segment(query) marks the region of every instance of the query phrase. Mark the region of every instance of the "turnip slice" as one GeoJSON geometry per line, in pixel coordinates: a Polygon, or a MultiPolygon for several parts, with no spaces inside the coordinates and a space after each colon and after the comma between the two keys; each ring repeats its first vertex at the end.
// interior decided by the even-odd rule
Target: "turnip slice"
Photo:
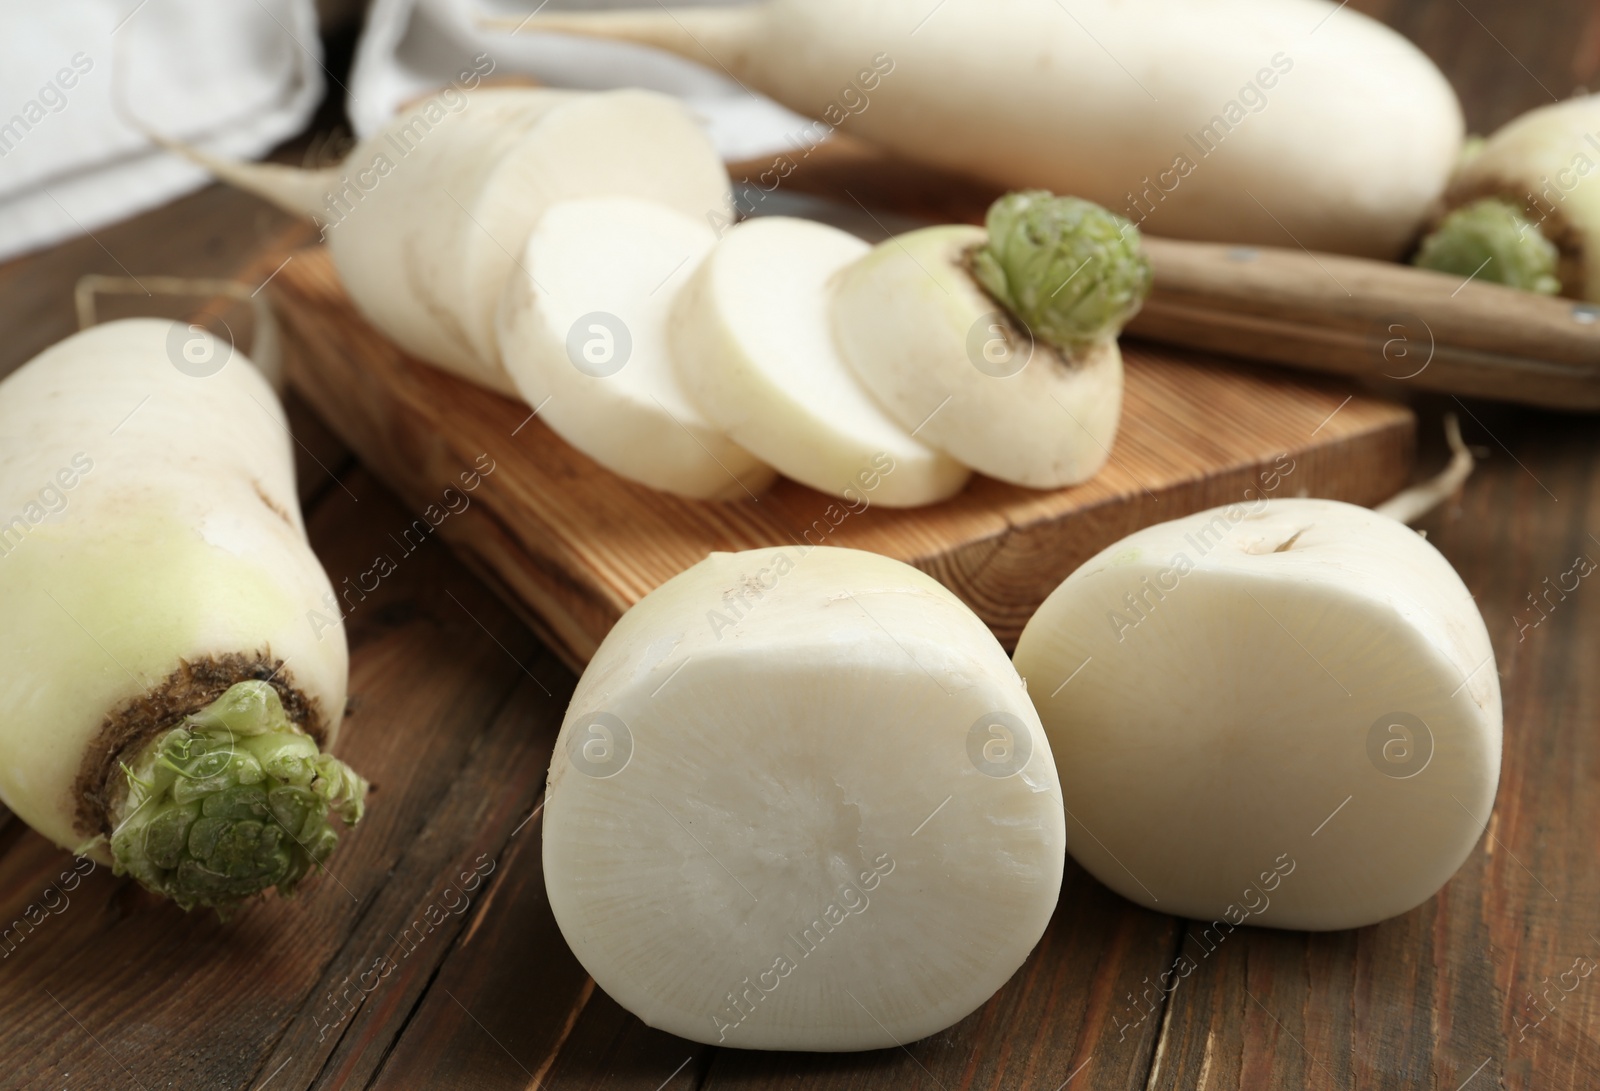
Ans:
{"type": "Polygon", "coordinates": [[[1393,259],[1401,256],[1450,177],[1464,134],[1461,109],[1447,79],[1420,49],[1392,28],[1332,0],[878,0],[768,0],[760,3],[682,6],[642,3],[627,11],[555,11],[535,5],[503,22],[508,29],[590,35],[659,46],[724,73],[798,111],[917,160],[1010,188],[1039,187],[1092,199],[1165,236],[1307,248],[1393,259]]]}
{"type": "Polygon", "coordinates": [[[1086,202],[1029,192],[1005,197],[991,209],[988,229],[956,224],[922,229],[886,240],[839,274],[833,295],[832,320],[839,351],[864,385],[903,427],[979,472],[1023,486],[1049,489],[1086,481],[1108,461],[1120,418],[1123,365],[1114,337],[1143,300],[1151,277],[1132,225],[1086,202]]]}
{"type": "Polygon", "coordinates": [[[846,499],[861,499],[865,475],[881,477],[871,501],[896,508],[932,503],[957,493],[970,475],[966,467],[916,439],[874,402],[839,356],[831,335],[829,296],[833,277],[871,248],[853,235],[817,222],[784,217],[747,220],[726,233],[678,296],[670,321],[672,356],[689,396],[731,438],[793,480],[846,499]]]}
{"type": "Polygon", "coordinates": [[[364,316],[409,353],[506,394],[514,391],[494,341],[494,311],[533,225],[547,207],[567,198],[612,194],[648,197],[701,220],[727,206],[728,176],[712,145],[684,106],[672,97],[638,89],[585,93],[541,89],[476,89],[466,94],[436,96],[413,106],[355,148],[340,166],[317,172],[222,161],[182,148],[225,180],[319,222],[346,289],[364,316]]]}
{"type": "Polygon", "coordinates": [[[666,325],[673,297],[717,240],[708,223],[656,203],[632,198],[598,197],[554,203],[534,228],[501,303],[498,332],[504,363],[519,393],[560,437],[610,470],[645,485],[697,499],[736,499],[757,493],[771,483],[773,472],[709,421],[686,394],[670,363],[666,325]]]}
{"type": "Polygon", "coordinates": [[[1090,559],[1051,594],[1025,628],[1014,655],[1052,742],[1066,801],[1068,850],[1089,871],[1122,895],[1155,910],[1200,920],[1312,929],[1356,928],[1405,912],[1433,895],[1467,858],[1488,820],[1496,791],[1501,747],[1501,701],[1491,644],[1473,598],[1446,560],[1417,533],[1379,513],[1333,501],[1282,498],[1216,509],[1141,530],[1090,559]]]}
{"type": "Polygon", "coordinates": [[[360,816],[365,783],[330,754],[345,710],[348,654],[332,587],[308,545],[296,498],[290,437],[277,396],[246,359],[195,328],[154,320],[127,320],[88,329],[47,350],[0,383],[0,512],[0,593],[9,621],[0,638],[0,798],[24,821],[63,848],[88,852],[185,906],[227,907],[266,887],[288,891],[333,851],[330,809],[352,822],[360,816]]]}
{"type": "Polygon", "coordinates": [[[879,555],[840,549],[777,548],[711,556],[642,599],[608,634],[580,680],[554,751],[544,815],[544,872],[551,908],[570,946],[601,988],[648,1024],[694,1040],[746,1048],[856,1050],[893,1046],[936,1032],[976,1009],[1018,968],[1043,932],[1057,900],[1064,862],[1062,805],[1050,752],[1022,685],[995,639],[968,608],[927,575],[879,555]]]}

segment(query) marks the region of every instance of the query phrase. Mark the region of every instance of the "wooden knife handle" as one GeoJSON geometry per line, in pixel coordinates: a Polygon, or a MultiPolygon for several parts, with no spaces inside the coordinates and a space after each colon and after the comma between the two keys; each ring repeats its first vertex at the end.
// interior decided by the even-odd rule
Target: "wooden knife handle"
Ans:
{"type": "Polygon", "coordinates": [[[1155,273],[1152,293],[1127,330],[1133,336],[1318,371],[1396,380],[1432,390],[1569,410],[1600,410],[1600,306],[1545,296],[1392,263],[1288,249],[1187,242],[1145,236],[1143,241],[1155,273]]]}

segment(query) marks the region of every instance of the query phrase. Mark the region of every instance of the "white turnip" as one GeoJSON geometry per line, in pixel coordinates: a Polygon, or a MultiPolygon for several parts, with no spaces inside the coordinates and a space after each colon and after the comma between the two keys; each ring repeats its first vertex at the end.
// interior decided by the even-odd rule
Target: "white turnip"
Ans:
{"type": "Polygon", "coordinates": [[[544,871],[551,909],[573,951],[603,990],[650,1025],[697,1041],[754,1049],[859,1050],[897,1046],[946,1028],[984,1003],[1015,971],[1041,936],[1056,904],[1064,864],[1062,803],[1049,750],[1020,680],[984,624],[945,588],[918,570],[878,555],[842,549],[786,547],[712,556],[645,596],[609,632],[578,684],[555,748],[544,815],[544,871]]]}
{"type": "Polygon", "coordinates": [[[1445,559],[1421,536],[1381,513],[1329,500],[1257,497],[1249,501],[1146,528],[1107,548],[1070,575],[1041,606],[1022,633],[1014,656],[1051,740],[1066,801],[1068,851],[1110,888],[1153,910],[1203,920],[1310,929],[1358,928],[1409,910],[1434,894],[1462,864],[1481,835],[1494,802],[1501,754],[1501,703],[1493,651],[1473,597],[1445,559]]]}
{"type": "Polygon", "coordinates": [[[1008,189],[1041,188],[1094,200],[1164,236],[1283,245],[1385,258],[1399,258],[1445,185],[1462,145],[1463,121],[1455,93],[1427,56],[1395,31],[1341,4],[1319,0],[1020,0],[772,0],[752,5],[574,13],[542,11],[507,27],[605,37],[659,46],[719,70],[797,110],[924,162],[975,175],[1008,189]]]}
{"type": "Polygon", "coordinates": [[[365,782],[326,752],[336,740],[346,701],[347,653],[341,628],[316,629],[310,620],[333,592],[306,539],[294,487],[290,440],[280,402],[249,361],[196,328],[156,320],[127,320],[89,329],[45,351],[0,383],[0,585],[9,620],[0,644],[0,797],[23,820],[59,846],[93,854],[184,906],[211,905],[223,910],[266,887],[288,891],[333,850],[330,810],[352,823],[361,815],[365,782]]]}
{"type": "Polygon", "coordinates": [[[1487,138],[1456,172],[1444,196],[1449,212],[1424,242],[1415,261],[1424,267],[1544,293],[1558,292],[1574,298],[1600,302],[1600,181],[1592,176],[1600,173],[1600,95],[1587,95],[1539,107],[1511,121],[1487,138]]]}

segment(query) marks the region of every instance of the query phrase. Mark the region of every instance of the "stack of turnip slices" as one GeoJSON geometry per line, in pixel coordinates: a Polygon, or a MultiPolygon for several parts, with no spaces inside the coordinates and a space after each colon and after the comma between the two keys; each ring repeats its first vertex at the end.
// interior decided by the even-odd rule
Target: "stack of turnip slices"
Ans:
{"type": "Polygon", "coordinates": [[[617,474],[651,487],[696,499],[738,499],[765,489],[776,471],[824,493],[858,502],[871,482],[872,501],[896,508],[936,503],[960,491],[973,470],[1023,486],[1052,489],[1089,479],[1108,458],[1120,414],[1122,373],[1115,337],[1147,292],[1151,276],[1132,224],[1088,202],[1029,191],[996,202],[986,227],[934,227],[869,246],[847,232],[806,220],[766,217],[716,232],[731,204],[727,172],[690,115],[672,98],[645,91],[584,92],[479,88],[474,93],[420,103],[362,144],[340,166],[315,173],[222,162],[186,150],[229,181],[318,220],[345,285],[361,312],[411,354],[498,391],[520,395],[568,443],[617,474]]]}

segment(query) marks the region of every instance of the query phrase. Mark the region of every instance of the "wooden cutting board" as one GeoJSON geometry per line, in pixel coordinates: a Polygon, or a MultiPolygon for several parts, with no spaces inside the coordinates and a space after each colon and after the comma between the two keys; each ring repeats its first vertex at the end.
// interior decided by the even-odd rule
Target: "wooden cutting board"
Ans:
{"type": "MultiPolygon", "coordinates": [[[[1235,365],[1164,347],[1127,343],[1124,421],[1105,471],[1085,485],[1052,492],[1027,490],[976,476],[960,495],[936,506],[898,511],[875,506],[848,516],[829,497],[783,479],[757,499],[717,503],[681,499],[621,480],[564,443],[524,406],[409,359],[355,313],[324,249],[299,251],[271,281],[283,327],[289,380],[416,515],[417,523],[392,529],[395,563],[423,536],[437,533],[522,610],[535,629],[574,667],[583,665],[620,614],[644,594],[712,551],[808,542],[876,551],[908,562],[934,575],[964,599],[1010,648],[1036,605],[1079,563],[1139,527],[1244,499],[1285,465],[1273,495],[1313,495],[1372,505],[1409,483],[1416,429],[1411,411],[1334,383],[1235,365]],[[493,466],[480,481],[470,477],[476,466],[493,466]],[[461,495],[462,473],[476,488],[461,495]]],[[[343,595],[382,577],[383,558],[374,558],[373,574],[340,586],[343,595]]]]}

